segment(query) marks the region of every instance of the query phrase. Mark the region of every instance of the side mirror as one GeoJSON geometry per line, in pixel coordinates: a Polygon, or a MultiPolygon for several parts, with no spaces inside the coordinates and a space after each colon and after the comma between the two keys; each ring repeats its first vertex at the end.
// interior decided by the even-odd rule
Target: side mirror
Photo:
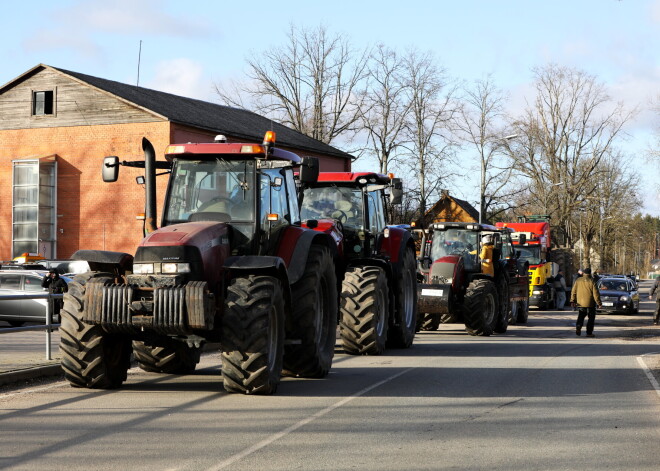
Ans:
{"type": "Polygon", "coordinates": [[[312,157],[304,157],[300,166],[299,178],[301,183],[306,184],[316,183],[318,181],[319,171],[319,162],[318,158],[312,157]]]}
{"type": "Polygon", "coordinates": [[[103,162],[102,173],[102,177],[104,182],[116,182],[118,178],[119,168],[119,158],[116,156],[109,156],[104,158],[103,162]]]}
{"type": "Polygon", "coordinates": [[[391,183],[390,198],[390,203],[393,205],[398,205],[402,203],[403,191],[403,187],[402,182],[400,178],[393,178],[391,183]]]}

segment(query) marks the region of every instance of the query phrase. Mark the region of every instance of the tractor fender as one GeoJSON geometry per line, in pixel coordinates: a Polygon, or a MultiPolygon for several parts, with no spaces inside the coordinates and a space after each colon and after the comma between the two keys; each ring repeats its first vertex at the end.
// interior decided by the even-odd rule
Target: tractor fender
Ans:
{"type": "Polygon", "coordinates": [[[92,272],[103,272],[114,273],[120,276],[124,275],[126,271],[131,271],[133,263],[133,256],[127,253],[97,250],[79,250],[69,257],[73,260],[87,261],[92,272]]]}
{"type": "Polygon", "coordinates": [[[336,260],[338,252],[337,244],[333,238],[326,233],[312,230],[307,230],[302,232],[296,243],[295,247],[292,253],[288,269],[289,280],[291,284],[296,283],[303,275],[311,246],[315,244],[321,245],[329,248],[333,258],[336,260]]]}
{"type": "Polygon", "coordinates": [[[392,226],[387,226],[383,235],[380,239],[380,253],[389,256],[391,262],[394,266],[395,276],[400,272],[400,267],[404,252],[409,247],[411,247],[413,251],[415,250],[413,238],[411,232],[400,227],[392,226]]]}
{"type": "Polygon", "coordinates": [[[266,256],[246,255],[244,256],[234,256],[227,258],[223,266],[229,276],[229,280],[227,280],[227,287],[230,280],[239,276],[250,275],[260,275],[271,276],[277,278],[281,281],[285,299],[285,305],[290,308],[291,304],[290,283],[292,283],[286,266],[282,257],[272,256],[266,256]]]}

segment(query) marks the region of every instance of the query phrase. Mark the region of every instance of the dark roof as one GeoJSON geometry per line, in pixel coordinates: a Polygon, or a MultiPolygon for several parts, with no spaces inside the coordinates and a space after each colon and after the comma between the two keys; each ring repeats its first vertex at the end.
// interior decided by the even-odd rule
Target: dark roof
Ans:
{"type": "Polygon", "coordinates": [[[452,196],[446,195],[449,197],[469,215],[477,221],[479,220],[479,212],[468,202],[457,198],[452,196]]]}
{"type": "Polygon", "coordinates": [[[152,111],[176,123],[203,129],[241,139],[260,142],[267,130],[275,131],[279,145],[327,155],[350,159],[351,155],[250,111],[230,107],[127,84],[53,67],[56,70],[141,107],[152,111]]]}
{"type": "Polygon", "coordinates": [[[426,211],[426,215],[430,213],[446,198],[453,201],[465,212],[476,221],[479,221],[479,212],[468,202],[457,198],[450,195],[446,192],[443,192],[441,198],[430,208],[426,211]]]}

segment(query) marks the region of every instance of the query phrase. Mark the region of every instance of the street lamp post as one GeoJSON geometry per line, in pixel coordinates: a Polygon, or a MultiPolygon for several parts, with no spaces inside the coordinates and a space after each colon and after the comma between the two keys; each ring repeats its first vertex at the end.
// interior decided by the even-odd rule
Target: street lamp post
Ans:
{"type": "MultiPolygon", "coordinates": [[[[482,146],[481,163],[480,198],[479,199],[480,204],[479,211],[479,222],[481,225],[484,221],[485,205],[486,173],[486,160],[483,154],[483,148],[482,146]]],[[[515,138],[519,136],[519,134],[513,134],[507,136],[491,139],[485,142],[484,144],[495,141],[508,141],[515,138]]]]}

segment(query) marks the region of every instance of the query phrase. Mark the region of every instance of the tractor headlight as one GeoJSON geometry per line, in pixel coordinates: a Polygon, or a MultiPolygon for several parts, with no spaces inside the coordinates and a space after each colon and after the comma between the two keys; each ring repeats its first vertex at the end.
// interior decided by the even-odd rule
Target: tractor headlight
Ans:
{"type": "Polygon", "coordinates": [[[191,271],[189,263],[162,263],[162,273],[172,274],[179,273],[190,273],[191,271]]]}
{"type": "Polygon", "coordinates": [[[136,274],[153,274],[154,272],[154,267],[153,263],[137,263],[133,265],[133,273],[136,274]]]}
{"type": "Polygon", "coordinates": [[[624,296],[626,295],[620,297],[620,301],[625,302],[627,302],[629,298],[627,297],[629,296],[624,296]]]}
{"type": "Polygon", "coordinates": [[[536,290],[531,292],[533,293],[531,294],[535,295],[539,295],[543,294],[543,291],[538,291],[536,290]]]}

